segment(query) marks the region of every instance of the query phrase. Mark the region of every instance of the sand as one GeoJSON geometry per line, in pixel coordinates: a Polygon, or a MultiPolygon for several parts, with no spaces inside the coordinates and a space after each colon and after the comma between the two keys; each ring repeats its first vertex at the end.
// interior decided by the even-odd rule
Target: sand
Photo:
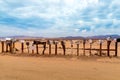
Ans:
{"type": "MultiPolygon", "coordinates": [[[[55,56],[54,49],[54,45],[52,45],[52,54],[51,56],[47,55],[49,54],[48,44],[47,47],[47,48],[45,52],[45,56],[41,56],[42,50],[41,45],[39,45],[39,54],[41,55],[36,55],[36,50],[34,54],[33,55],[31,49],[29,54],[28,52],[27,54],[27,48],[25,45],[24,53],[21,54],[21,45],[18,41],[15,46],[19,51],[14,52],[17,54],[4,53],[0,53],[0,80],[120,80],[120,57],[113,57],[101,56],[103,57],[98,56],[89,56],[89,51],[86,51],[86,56],[82,56],[84,51],[80,50],[80,55],[78,56],[76,56],[76,49],[73,49],[73,53],[71,53],[71,46],[69,41],[66,41],[66,47],[68,48],[66,51],[66,56],[63,56],[63,54],[60,43],[58,46],[58,54],[60,55],[55,56]]],[[[95,42],[92,47],[93,48],[99,48],[99,46],[98,42],[95,42]]],[[[104,40],[103,47],[104,48],[106,48],[106,43],[104,40]]],[[[114,48],[114,44],[112,41],[111,48],[115,49],[114,48]]],[[[118,49],[118,54],[120,54],[120,43],[118,49]]],[[[92,51],[92,53],[93,55],[98,52],[96,51],[92,51]]],[[[86,47],[89,48],[89,43],[88,44],[87,42],[86,47]]],[[[111,55],[114,55],[114,52],[110,52],[111,55]]],[[[76,48],[76,44],[75,45],[74,43],[73,48],[76,48]]],[[[82,44],[80,44],[80,48],[82,48],[82,44]]],[[[103,51],[103,53],[107,53],[105,52],[103,51]]],[[[1,43],[0,45],[1,47],[1,43]]]]}
{"type": "Polygon", "coordinates": [[[21,56],[7,55],[1,54],[0,57],[0,80],[120,80],[120,58],[116,58],[100,57],[82,57],[84,56],[77,57],[65,56],[67,57],[51,56],[53,57],[43,56],[38,56],[40,57],[32,56],[21,56]]]}

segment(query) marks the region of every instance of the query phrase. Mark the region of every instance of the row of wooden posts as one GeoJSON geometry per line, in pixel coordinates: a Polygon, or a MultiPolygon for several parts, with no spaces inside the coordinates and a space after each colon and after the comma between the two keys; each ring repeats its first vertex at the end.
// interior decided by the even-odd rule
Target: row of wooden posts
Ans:
{"type": "MultiPolygon", "coordinates": [[[[115,56],[119,55],[118,54],[118,42],[120,42],[120,39],[117,39],[115,42],[115,48],[114,49],[110,49],[111,40],[107,40],[107,49],[102,49],[102,41],[99,41],[100,43],[99,49],[93,49],[92,48],[92,40],[90,39],[89,43],[90,41],[90,48],[86,48],[85,44],[86,46],[86,40],[84,40],[82,41],[83,45],[82,51],[83,49],[83,55],[85,55],[86,50],[89,50],[90,56],[92,51],[93,50],[99,51],[99,56],[102,56],[102,51],[107,51],[107,56],[110,56],[110,51],[114,51],[115,52],[115,56]]],[[[1,45],[2,53],[10,51],[8,52],[13,53],[15,52],[15,41],[9,40],[5,40],[7,41],[1,41],[1,43],[2,47],[1,45]],[[4,48],[6,44],[6,50],[5,52],[4,48]],[[8,49],[9,47],[9,51],[8,49]]],[[[61,41],[61,43],[63,51],[63,55],[66,55],[66,49],[65,42],[63,41],[61,41]]],[[[77,56],[79,56],[79,54],[80,46],[79,48],[80,44],[79,41],[77,44],[76,42],[77,48],[77,56]]],[[[21,44],[21,52],[24,53],[24,42],[22,39],[21,44]]],[[[57,55],[58,51],[57,53],[58,49],[58,47],[57,43],[58,42],[54,43],[55,47],[55,55],[57,55]]],[[[49,55],[51,55],[51,50],[52,48],[50,43],[48,43],[49,49],[49,55]]],[[[36,53],[39,54],[39,50],[37,49],[39,49],[38,45],[40,44],[36,44],[36,53]]],[[[46,46],[45,45],[47,44],[43,45],[44,47],[43,46],[44,49],[43,54],[44,56],[44,52],[46,48],[46,46]]],[[[73,42],[71,42],[71,50],[73,46],[73,42]]],[[[26,42],[26,45],[29,46],[29,42],[26,42]]],[[[29,50],[28,48],[28,52],[29,54],[29,50]]]]}

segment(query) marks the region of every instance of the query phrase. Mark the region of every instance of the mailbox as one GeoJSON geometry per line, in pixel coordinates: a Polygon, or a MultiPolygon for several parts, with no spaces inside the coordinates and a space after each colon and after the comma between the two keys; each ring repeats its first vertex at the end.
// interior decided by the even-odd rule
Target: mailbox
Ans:
{"type": "Polygon", "coordinates": [[[119,39],[118,37],[117,42],[120,42],[120,38],[119,39]]]}

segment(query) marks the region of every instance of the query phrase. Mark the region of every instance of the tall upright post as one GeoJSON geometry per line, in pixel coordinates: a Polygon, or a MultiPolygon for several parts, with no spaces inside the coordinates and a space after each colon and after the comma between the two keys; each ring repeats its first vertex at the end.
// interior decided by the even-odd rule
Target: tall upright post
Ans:
{"type": "Polygon", "coordinates": [[[38,44],[36,44],[36,53],[39,54],[38,48],[38,44]]]}
{"type": "Polygon", "coordinates": [[[29,47],[30,43],[28,42],[26,42],[27,47],[28,51],[29,54],[29,47]]]}
{"type": "Polygon", "coordinates": [[[24,43],[25,41],[24,40],[20,40],[21,44],[21,52],[24,53],[24,43]]]}
{"type": "Polygon", "coordinates": [[[42,54],[44,55],[45,54],[46,46],[46,42],[43,42],[43,49],[44,47],[42,54]]]}
{"type": "Polygon", "coordinates": [[[119,56],[117,55],[118,45],[118,43],[116,37],[114,40],[115,44],[115,57],[119,56]]]}
{"type": "Polygon", "coordinates": [[[55,55],[57,55],[57,42],[55,40],[54,44],[55,42],[55,55]]]}
{"type": "Polygon", "coordinates": [[[110,56],[110,45],[111,41],[107,41],[107,56],[110,56]]]}
{"type": "Polygon", "coordinates": [[[66,55],[66,49],[65,42],[63,41],[61,41],[61,43],[63,50],[63,54],[66,55]]]}
{"type": "Polygon", "coordinates": [[[110,56],[110,47],[111,41],[111,37],[107,37],[107,56],[110,56]]]}
{"type": "Polygon", "coordinates": [[[14,54],[16,52],[15,47],[15,42],[13,42],[12,51],[14,54]]]}
{"type": "Polygon", "coordinates": [[[9,42],[10,52],[13,53],[13,42],[11,41],[9,42]]]}
{"type": "Polygon", "coordinates": [[[100,56],[102,56],[102,43],[100,43],[100,56]]]}
{"type": "Polygon", "coordinates": [[[57,55],[57,44],[55,44],[55,55],[57,55]]]}
{"type": "Polygon", "coordinates": [[[99,51],[99,55],[102,56],[102,40],[99,40],[100,47],[99,51]]]}
{"type": "Polygon", "coordinates": [[[49,55],[51,55],[51,44],[49,44],[49,55]]]}
{"type": "Polygon", "coordinates": [[[49,39],[47,42],[49,46],[49,55],[51,55],[51,45],[52,43],[49,39]]]}
{"type": "Polygon", "coordinates": [[[84,38],[83,43],[83,54],[85,57],[85,48],[86,40],[84,38]]]}
{"type": "Polygon", "coordinates": [[[77,44],[77,56],[79,56],[79,44],[77,44]]]}
{"type": "Polygon", "coordinates": [[[6,42],[6,52],[8,52],[8,48],[9,46],[7,40],[6,42]]]}
{"type": "Polygon", "coordinates": [[[119,43],[115,42],[115,54],[116,58],[117,56],[118,44],[119,43]]]}
{"type": "Polygon", "coordinates": [[[4,41],[1,42],[2,48],[2,54],[4,51],[4,41]]]}
{"type": "Polygon", "coordinates": [[[73,41],[72,40],[70,41],[71,45],[71,54],[73,54],[73,41]]]}
{"type": "Polygon", "coordinates": [[[77,56],[79,56],[79,45],[80,41],[78,41],[76,42],[77,48],[77,56]]]}
{"type": "Polygon", "coordinates": [[[90,52],[89,50],[90,54],[91,55],[92,43],[90,43],[90,52]]]}
{"type": "Polygon", "coordinates": [[[21,43],[21,50],[23,54],[24,52],[24,43],[21,43]]]}
{"type": "Polygon", "coordinates": [[[89,50],[90,54],[91,55],[92,43],[93,43],[92,39],[89,39],[90,47],[90,52],[89,50]]]}

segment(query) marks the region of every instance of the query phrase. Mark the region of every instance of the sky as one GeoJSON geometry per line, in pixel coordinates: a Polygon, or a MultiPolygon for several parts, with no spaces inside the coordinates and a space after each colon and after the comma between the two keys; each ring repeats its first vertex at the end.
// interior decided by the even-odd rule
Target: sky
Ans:
{"type": "Polygon", "coordinates": [[[120,1],[118,0],[0,0],[0,36],[8,36],[21,35],[32,36],[51,37],[56,37],[75,36],[86,36],[101,35],[116,34],[120,35],[120,1]]]}

